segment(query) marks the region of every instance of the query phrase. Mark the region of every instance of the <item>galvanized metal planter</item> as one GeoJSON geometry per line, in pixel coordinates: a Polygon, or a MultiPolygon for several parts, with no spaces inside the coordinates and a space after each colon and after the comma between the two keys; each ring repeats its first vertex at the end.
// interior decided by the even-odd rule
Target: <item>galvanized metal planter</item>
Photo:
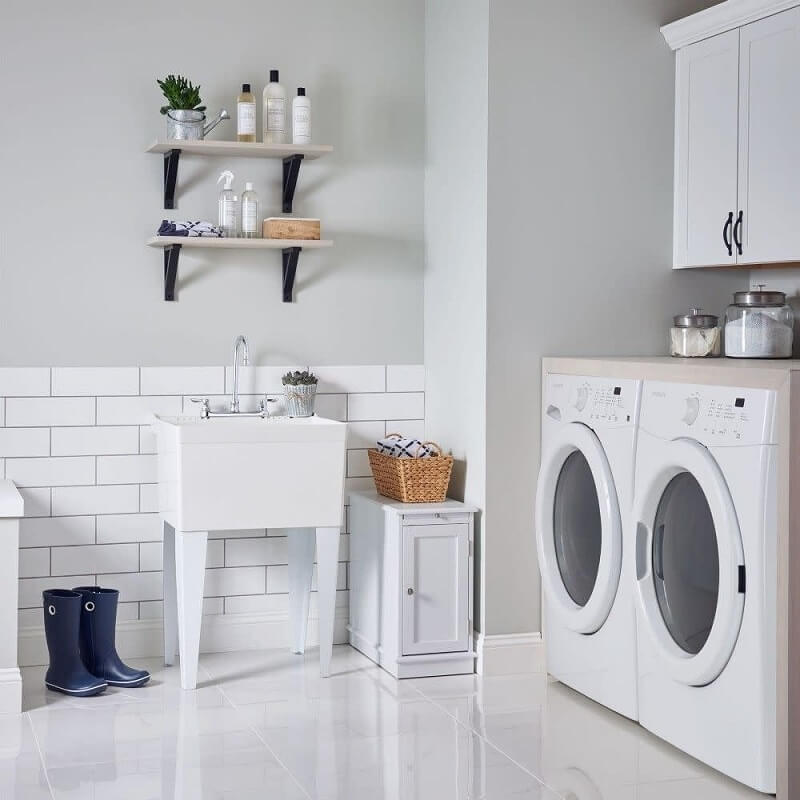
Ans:
{"type": "Polygon", "coordinates": [[[316,384],[308,385],[284,385],[287,409],[287,414],[291,417],[308,417],[314,415],[315,399],[317,388],[316,384]]]}

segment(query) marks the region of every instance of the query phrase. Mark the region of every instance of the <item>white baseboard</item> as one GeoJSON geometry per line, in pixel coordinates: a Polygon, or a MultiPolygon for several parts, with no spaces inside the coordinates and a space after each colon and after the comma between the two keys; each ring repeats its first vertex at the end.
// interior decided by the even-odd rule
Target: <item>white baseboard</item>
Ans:
{"type": "MultiPolygon", "coordinates": [[[[242,613],[203,616],[200,650],[205,653],[288,647],[290,642],[288,614],[282,612],[242,613]]],[[[123,658],[163,657],[163,619],[148,619],[121,622],[117,624],[116,641],[118,651],[123,658]]],[[[49,660],[43,627],[20,628],[19,635],[19,666],[46,665],[49,660]]],[[[348,642],[347,626],[349,619],[349,612],[347,607],[337,607],[335,612],[334,644],[344,644],[348,642]]],[[[318,618],[310,617],[308,623],[307,646],[318,645],[318,618]]],[[[0,670],[0,691],[2,688],[2,670],[0,670]]]]}
{"type": "MultiPolygon", "coordinates": [[[[22,684],[19,668],[15,667],[0,669],[0,714],[19,714],[21,710],[21,696],[22,684]]],[[[0,755],[3,751],[3,745],[0,744],[0,755]]]]}
{"type": "Polygon", "coordinates": [[[476,673],[486,676],[525,673],[545,673],[546,669],[543,640],[540,632],[513,634],[493,634],[485,635],[476,631],[475,636],[475,649],[477,654],[476,673]]]}

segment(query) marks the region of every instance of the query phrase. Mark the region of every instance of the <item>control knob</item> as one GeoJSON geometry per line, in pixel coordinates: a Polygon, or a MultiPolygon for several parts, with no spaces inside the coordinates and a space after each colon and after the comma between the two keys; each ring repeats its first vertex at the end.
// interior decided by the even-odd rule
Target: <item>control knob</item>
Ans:
{"type": "Polygon", "coordinates": [[[686,400],[686,406],[684,415],[682,421],[690,427],[696,420],[699,415],[700,407],[700,402],[698,397],[688,397],[686,400]]]}
{"type": "Polygon", "coordinates": [[[582,413],[588,403],[589,393],[588,387],[582,386],[577,388],[573,405],[575,409],[582,413]]]}

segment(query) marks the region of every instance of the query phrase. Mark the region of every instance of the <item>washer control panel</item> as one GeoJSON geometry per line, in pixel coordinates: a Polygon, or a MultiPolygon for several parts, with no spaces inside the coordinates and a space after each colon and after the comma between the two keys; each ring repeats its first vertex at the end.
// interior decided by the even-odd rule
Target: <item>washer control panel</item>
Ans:
{"type": "Polygon", "coordinates": [[[543,418],[559,422],[582,422],[591,427],[621,427],[635,424],[638,412],[641,383],[635,380],[548,374],[543,389],[543,418]]]}
{"type": "Polygon", "coordinates": [[[775,442],[775,392],[771,390],[645,381],[643,388],[640,424],[643,429],[662,438],[669,439],[688,436],[708,445],[737,445],[770,444],[775,442]]]}

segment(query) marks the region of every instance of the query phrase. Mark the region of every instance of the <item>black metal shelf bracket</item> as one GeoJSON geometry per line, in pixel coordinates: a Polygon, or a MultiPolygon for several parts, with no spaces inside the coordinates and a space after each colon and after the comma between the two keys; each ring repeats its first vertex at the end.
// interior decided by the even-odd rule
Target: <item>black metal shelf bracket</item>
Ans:
{"type": "Polygon", "coordinates": [[[302,249],[301,247],[290,247],[282,249],[283,275],[283,302],[290,303],[293,301],[293,291],[299,255],[302,249]]]}
{"type": "Polygon", "coordinates": [[[178,244],[173,244],[164,248],[164,301],[175,301],[175,286],[177,277],[178,263],[182,245],[178,244]]]}
{"type": "Polygon", "coordinates": [[[172,149],[164,153],[164,209],[175,209],[175,191],[178,169],[178,165],[181,149],[172,149]]]}
{"type": "Polygon", "coordinates": [[[303,154],[294,154],[283,159],[283,213],[292,213],[293,200],[294,196],[301,163],[304,157],[303,154]]]}

